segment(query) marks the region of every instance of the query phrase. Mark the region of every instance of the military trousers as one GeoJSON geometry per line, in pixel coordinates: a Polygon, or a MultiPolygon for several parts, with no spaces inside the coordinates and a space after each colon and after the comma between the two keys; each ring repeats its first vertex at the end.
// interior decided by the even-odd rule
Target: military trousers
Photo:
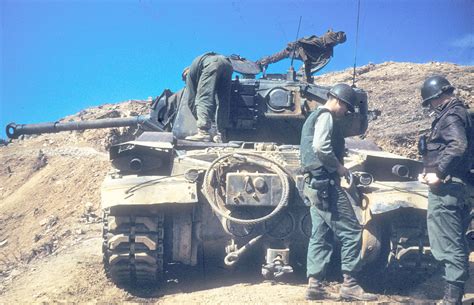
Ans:
{"type": "Polygon", "coordinates": [[[212,122],[216,122],[219,131],[226,127],[229,115],[231,87],[231,82],[233,70],[230,61],[222,55],[208,54],[201,57],[196,58],[191,65],[186,81],[186,86],[188,90],[188,101],[191,111],[196,114],[198,128],[206,130],[210,129],[212,122]]]}
{"type": "Polygon", "coordinates": [[[467,192],[466,187],[463,183],[452,182],[448,183],[443,183],[435,187],[431,187],[428,196],[427,227],[431,249],[434,258],[444,266],[444,277],[446,281],[459,286],[463,286],[469,276],[469,265],[468,258],[469,254],[468,245],[465,234],[470,222],[470,205],[467,192]]]}
{"type": "Polygon", "coordinates": [[[359,271],[361,267],[361,260],[360,255],[361,245],[362,227],[359,223],[356,217],[353,209],[347,196],[340,186],[336,184],[329,187],[329,198],[330,202],[328,210],[323,210],[314,205],[310,207],[310,211],[312,223],[312,233],[309,240],[307,258],[307,276],[316,278],[321,280],[326,276],[326,272],[334,247],[334,238],[337,238],[341,244],[341,268],[343,272],[350,273],[354,273],[359,271]]]}

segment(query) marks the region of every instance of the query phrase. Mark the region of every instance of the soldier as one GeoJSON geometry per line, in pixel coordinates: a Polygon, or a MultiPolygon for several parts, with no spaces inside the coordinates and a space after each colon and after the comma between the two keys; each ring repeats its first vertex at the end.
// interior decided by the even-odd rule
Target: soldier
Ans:
{"type": "Polygon", "coordinates": [[[215,120],[218,132],[214,140],[220,143],[222,130],[227,121],[230,101],[231,81],[233,70],[232,65],[229,59],[222,55],[211,52],[202,55],[194,59],[188,70],[183,71],[183,74],[186,78],[186,86],[188,93],[188,105],[197,118],[198,133],[184,138],[187,140],[209,142],[212,140],[210,132],[211,124],[215,120]]]}
{"type": "Polygon", "coordinates": [[[333,49],[336,45],[346,41],[346,36],[344,32],[335,32],[330,29],[321,37],[314,35],[302,38],[294,42],[289,43],[285,49],[273,55],[261,58],[255,62],[265,68],[269,64],[274,63],[286,58],[291,57],[304,61],[305,80],[308,82],[313,82],[312,74],[323,68],[329,61],[333,54],[333,49]]]}
{"type": "Polygon", "coordinates": [[[340,291],[340,298],[368,301],[377,299],[375,295],[364,292],[356,280],[356,273],[360,270],[361,264],[360,252],[361,248],[361,227],[347,196],[340,186],[340,177],[344,177],[349,173],[343,164],[345,141],[340,128],[334,128],[334,119],[343,117],[347,111],[354,112],[354,106],[356,102],[356,93],[351,87],[345,84],[338,84],[331,88],[328,94],[328,99],[324,106],[319,107],[309,115],[303,126],[301,138],[301,165],[305,173],[304,196],[311,204],[310,211],[312,223],[312,234],[309,241],[307,259],[307,266],[308,286],[305,298],[313,300],[322,299],[335,299],[335,296],[326,292],[322,284],[333,249],[333,234],[341,241],[341,267],[344,278],[340,291]]]}
{"type": "Polygon", "coordinates": [[[431,132],[425,145],[421,145],[425,170],[419,177],[420,181],[429,185],[427,220],[428,235],[433,255],[444,267],[445,289],[444,293],[443,304],[460,304],[464,293],[464,285],[469,276],[468,271],[468,249],[465,234],[470,221],[470,208],[465,183],[471,167],[469,153],[472,148],[474,132],[466,106],[453,95],[454,88],[447,79],[441,76],[433,76],[426,79],[421,89],[422,107],[430,106],[435,112],[435,118],[431,126],[431,132]]]}

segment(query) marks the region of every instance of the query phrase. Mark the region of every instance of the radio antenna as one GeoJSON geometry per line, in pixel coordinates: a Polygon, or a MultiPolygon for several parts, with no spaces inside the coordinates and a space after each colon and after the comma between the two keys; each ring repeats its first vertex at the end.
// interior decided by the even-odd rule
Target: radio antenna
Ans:
{"type": "Polygon", "coordinates": [[[356,79],[355,81],[356,75],[356,66],[357,54],[358,44],[359,30],[359,26],[360,8],[360,0],[358,2],[357,14],[357,18],[356,35],[356,41],[354,59],[353,72],[353,76],[352,87],[354,88],[357,86],[355,85],[356,79]]]}
{"type": "Polygon", "coordinates": [[[299,35],[300,28],[302,17],[303,16],[300,16],[299,21],[296,37],[294,46],[293,47],[291,62],[291,67],[293,67],[293,64],[295,55],[296,47],[299,35]]]}

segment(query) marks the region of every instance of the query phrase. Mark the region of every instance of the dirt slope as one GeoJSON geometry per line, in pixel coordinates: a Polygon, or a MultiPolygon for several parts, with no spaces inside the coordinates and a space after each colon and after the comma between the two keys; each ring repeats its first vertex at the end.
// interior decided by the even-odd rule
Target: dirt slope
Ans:
{"type": "MultiPolygon", "coordinates": [[[[178,285],[172,281],[160,289],[155,288],[127,291],[113,285],[105,277],[101,264],[100,184],[109,167],[106,150],[111,144],[133,138],[135,130],[119,129],[72,132],[28,137],[0,147],[0,304],[15,303],[97,302],[106,303],[134,302],[227,304],[228,303],[304,303],[304,284],[301,279],[296,279],[290,284],[271,284],[243,274],[221,274],[217,271],[209,274],[204,279],[190,276],[178,285]]],[[[442,63],[415,64],[386,62],[378,65],[368,65],[358,69],[358,86],[369,92],[369,105],[382,111],[382,115],[376,120],[371,122],[366,137],[373,140],[384,149],[411,157],[416,157],[414,145],[418,134],[429,127],[429,120],[419,107],[419,88],[426,76],[437,73],[446,75],[458,89],[457,94],[474,107],[474,67],[442,63]]],[[[146,113],[149,101],[128,101],[118,104],[109,104],[84,110],[63,120],[89,119],[135,115],[146,113]]],[[[403,301],[408,295],[412,300],[432,300],[439,297],[442,289],[439,274],[421,284],[399,291],[389,290],[381,300],[392,302],[403,301]]],[[[351,83],[352,76],[349,70],[318,76],[314,82],[320,84],[351,83]]],[[[468,289],[472,296],[473,284],[468,289]]]]}
{"type": "MultiPolygon", "coordinates": [[[[473,108],[474,106],[474,66],[461,66],[449,63],[432,62],[425,64],[386,62],[381,64],[370,64],[357,69],[357,86],[367,91],[369,98],[369,108],[382,110],[381,116],[370,123],[366,137],[374,141],[385,150],[413,158],[417,158],[416,147],[416,142],[420,134],[430,128],[428,113],[424,113],[420,105],[420,88],[426,78],[435,74],[445,75],[457,89],[456,94],[473,108]]],[[[348,69],[342,72],[335,72],[316,77],[315,82],[319,84],[330,85],[341,82],[352,84],[352,69],[348,69]]]]}

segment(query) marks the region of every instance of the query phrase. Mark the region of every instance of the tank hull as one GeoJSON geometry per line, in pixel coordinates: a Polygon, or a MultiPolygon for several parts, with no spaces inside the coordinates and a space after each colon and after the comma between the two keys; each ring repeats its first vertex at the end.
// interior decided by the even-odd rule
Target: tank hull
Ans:
{"type": "MultiPolygon", "coordinates": [[[[280,277],[298,268],[304,270],[308,240],[311,232],[310,206],[304,201],[303,190],[304,176],[300,171],[298,146],[267,143],[253,143],[201,144],[157,142],[153,135],[145,135],[146,142],[139,140],[120,144],[113,160],[126,159],[115,163],[123,166],[141,155],[146,147],[152,148],[156,158],[165,159],[155,171],[162,175],[152,175],[145,167],[141,173],[129,173],[123,168],[112,171],[105,179],[102,188],[103,206],[108,219],[103,226],[110,232],[111,217],[121,218],[127,229],[106,233],[104,239],[104,261],[108,275],[117,283],[143,282],[142,278],[154,281],[159,279],[170,264],[199,265],[204,261],[237,268],[256,262],[265,278],[280,277]],[[128,272],[113,271],[117,256],[122,257],[120,268],[128,272]],[[143,267],[143,261],[151,262],[150,266],[143,267]],[[145,275],[143,270],[148,270],[152,274],[145,275]],[[119,232],[121,237],[114,237],[119,232]]],[[[419,162],[383,152],[350,149],[345,161],[347,167],[357,175],[371,173],[373,180],[368,186],[355,181],[343,185],[349,197],[360,223],[364,227],[362,255],[368,269],[376,265],[421,268],[432,263],[429,259],[430,254],[426,231],[427,186],[413,180],[423,167],[419,162]],[[408,171],[402,178],[390,170],[397,166],[404,166],[408,171]]],[[[159,139],[167,138],[162,134],[158,134],[159,139]]]]}

